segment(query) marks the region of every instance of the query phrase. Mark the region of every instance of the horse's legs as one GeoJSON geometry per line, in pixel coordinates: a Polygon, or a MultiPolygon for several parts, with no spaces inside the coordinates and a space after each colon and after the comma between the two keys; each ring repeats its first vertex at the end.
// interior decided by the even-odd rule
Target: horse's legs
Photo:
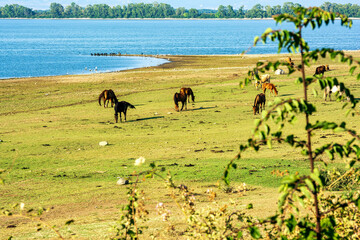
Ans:
{"type": "MultiPolygon", "coordinates": [[[[119,113],[115,112],[115,121],[117,124],[118,120],[118,114],[119,113]]],[[[120,114],[120,119],[121,117],[121,112],[120,114]]]]}
{"type": "MultiPolygon", "coordinates": [[[[181,102],[182,104],[181,110],[179,111],[182,111],[184,106],[184,102],[181,102]]],[[[185,102],[186,102],[186,101],[185,100],[185,102]]]]}
{"type": "Polygon", "coordinates": [[[185,100],[185,108],[187,111],[187,102],[185,100]]]}
{"type": "Polygon", "coordinates": [[[124,118],[126,123],[126,111],[128,110],[124,109],[126,110],[122,113],[124,113],[124,118]]]}

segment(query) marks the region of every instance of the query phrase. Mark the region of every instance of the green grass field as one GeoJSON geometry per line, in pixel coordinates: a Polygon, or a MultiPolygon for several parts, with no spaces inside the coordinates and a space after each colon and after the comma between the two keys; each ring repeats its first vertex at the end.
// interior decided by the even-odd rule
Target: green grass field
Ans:
{"type": "MultiPolygon", "coordinates": [[[[282,178],[270,173],[275,170],[304,173],[309,172],[309,164],[297,150],[285,145],[274,145],[272,149],[263,148],[259,153],[248,151],[238,163],[238,169],[231,172],[232,187],[245,183],[252,189],[244,195],[233,193],[226,194],[215,186],[220,181],[226,165],[238,152],[239,145],[251,136],[254,120],[261,117],[252,113],[253,98],[261,91],[250,85],[240,89],[239,84],[246,76],[248,69],[253,67],[258,60],[266,61],[285,59],[285,55],[233,56],[167,56],[172,62],[162,66],[103,74],[0,80],[0,168],[7,171],[0,176],[6,181],[1,187],[0,206],[7,208],[16,203],[24,202],[28,208],[44,207],[52,209],[41,217],[52,225],[62,226],[67,219],[74,219],[75,223],[69,227],[62,227],[60,232],[68,238],[72,237],[70,230],[80,239],[97,239],[112,235],[109,229],[118,218],[120,209],[126,200],[126,186],[116,186],[117,177],[128,177],[132,172],[149,169],[149,163],[154,162],[172,172],[175,182],[190,185],[198,195],[200,206],[208,206],[205,190],[212,188],[218,192],[217,202],[221,205],[234,199],[244,205],[250,202],[254,203],[254,209],[246,211],[254,216],[265,217],[276,211],[277,188],[282,178]],[[119,100],[128,101],[137,108],[128,110],[127,122],[114,123],[114,109],[98,106],[97,98],[103,89],[114,89],[119,100]],[[195,103],[190,103],[187,110],[176,113],[172,97],[182,87],[192,87],[196,97],[195,103]],[[146,157],[146,164],[140,167],[134,166],[134,161],[141,156],[146,157]],[[99,146],[99,141],[106,141],[110,144],[103,147],[99,146]]],[[[55,238],[54,234],[47,230],[36,232],[36,223],[17,217],[0,217],[0,240],[14,235],[15,239],[55,238]]],[[[169,197],[165,186],[158,178],[141,183],[139,188],[145,191],[150,215],[148,234],[159,232],[164,227],[154,212],[154,206],[160,201],[169,203],[174,212],[178,211],[169,197]]],[[[360,116],[346,117],[341,102],[324,102],[321,91],[318,97],[312,96],[312,88],[321,89],[315,84],[309,89],[310,101],[317,105],[317,112],[309,119],[314,120],[348,121],[348,126],[358,130],[360,116]]],[[[317,65],[329,64],[331,71],[324,74],[337,77],[347,85],[355,96],[360,96],[360,84],[354,76],[348,75],[348,65],[324,59],[306,70],[308,75],[312,75],[317,65]]],[[[302,97],[302,87],[293,83],[300,74],[277,76],[270,72],[271,80],[278,88],[280,98],[302,97]]],[[[315,146],[328,142],[347,140],[342,134],[324,132],[314,136],[315,146]]],[[[295,125],[286,126],[284,131],[304,137],[304,120],[300,117],[295,125]]],[[[174,218],[181,228],[183,220],[180,215],[174,218]]],[[[267,95],[267,102],[274,100],[274,96],[267,95]]],[[[291,58],[297,63],[300,57],[295,55],[291,58]]],[[[342,166],[336,160],[329,165],[342,166]]],[[[353,56],[360,57],[360,52],[351,52],[353,56]]]]}

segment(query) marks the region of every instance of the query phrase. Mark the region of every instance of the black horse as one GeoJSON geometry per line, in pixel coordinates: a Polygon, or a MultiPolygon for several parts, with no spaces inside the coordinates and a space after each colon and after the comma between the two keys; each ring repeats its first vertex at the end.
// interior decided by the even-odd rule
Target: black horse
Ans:
{"type": "Polygon", "coordinates": [[[114,108],[115,112],[115,121],[117,124],[118,120],[118,112],[120,116],[120,122],[122,122],[121,113],[125,114],[124,115],[125,120],[126,122],[126,114],[128,107],[130,108],[134,108],[136,107],[131,104],[125,101],[121,101],[116,103],[114,108]]]}

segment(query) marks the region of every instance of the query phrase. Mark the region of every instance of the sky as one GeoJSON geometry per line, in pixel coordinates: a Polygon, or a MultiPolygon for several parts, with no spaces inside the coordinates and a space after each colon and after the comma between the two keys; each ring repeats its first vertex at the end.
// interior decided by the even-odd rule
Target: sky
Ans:
{"type": "MultiPolygon", "coordinates": [[[[239,9],[241,5],[246,9],[251,9],[255,5],[259,3],[263,6],[269,5],[271,6],[280,5],[282,6],[284,2],[292,2],[289,0],[158,0],[157,3],[165,3],[169,4],[175,8],[181,7],[185,7],[187,9],[193,8],[200,9],[217,9],[220,4],[225,6],[230,5],[234,7],[234,9],[239,9]]],[[[154,3],[156,0],[0,0],[0,6],[4,6],[7,4],[17,4],[37,10],[42,10],[49,9],[52,2],[61,3],[64,7],[74,2],[83,7],[85,7],[90,4],[106,4],[110,6],[125,5],[132,3],[154,3]]],[[[334,2],[340,4],[352,3],[353,4],[360,4],[360,0],[298,0],[293,3],[299,3],[303,6],[307,7],[312,6],[319,6],[326,2],[334,2]]]]}

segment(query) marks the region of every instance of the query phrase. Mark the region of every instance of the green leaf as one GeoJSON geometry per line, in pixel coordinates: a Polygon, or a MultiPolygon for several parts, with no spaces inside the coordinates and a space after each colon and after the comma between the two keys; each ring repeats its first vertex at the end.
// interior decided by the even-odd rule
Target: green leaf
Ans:
{"type": "Polygon", "coordinates": [[[250,234],[253,238],[258,239],[262,238],[261,237],[261,235],[259,229],[256,227],[254,226],[249,228],[250,234]]]}
{"type": "Polygon", "coordinates": [[[259,36],[256,36],[254,39],[254,46],[256,46],[256,45],[259,40],[259,36]]]}
{"type": "Polygon", "coordinates": [[[313,192],[315,192],[315,186],[314,186],[312,181],[310,179],[306,178],[305,181],[305,182],[309,189],[313,192]]]}
{"type": "Polygon", "coordinates": [[[264,110],[262,112],[262,118],[265,119],[267,114],[268,114],[268,111],[264,110]]]}
{"type": "Polygon", "coordinates": [[[264,33],[264,34],[268,34],[273,31],[272,28],[267,28],[264,33]]]}
{"type": "Polygon", "coordinates": [[[316,97],[318,97],[318,91],[317,90],[313,88],[312,91],[313,89],[313,95],[316,97]]]}
{"type": "Polygon", "coordinates": [[[237,169],[237,164],[235,163],[233,163],[232,166],[233,169],[237,169]]]}
{"type": "Polygon", "coordinates": [[[67,221],[66,220],[65,225],[69,225],[75,222],[76,221],[72,219],[67,221]]]}
{"type": "Polygon", "coordinates": [[[345,129],[340,127],[336,127],[333,131],[334,131],[334,133],[344,132],[345,130],[345,129]]]}
{"type": "Polygon", "coordinates": [[[353,73],[357,67],[358,66],[355,66],[351,67],[349,71],[350,75],[353,75],[353,73]]]}
{"type": "Polygon", "coordinates": [[[260,119],[255,119],[254,122],[255,123],[255,127],[258,127],[260,125],[261,121],[260,119]]]}
{"type": "Polygon", "coordinates": [[[323,180],[320,177],[320,173],[318,169],[316,169],[318,168],[314,169],[314,172],[310,174],[311,179],[315,181],[316,183],[322,187],[324,184],[323,180]]]}
{"type": "Polygon", "coordinates": [[[311,196],[311,192],[308,190],[309,189],[304,186],[302,186],[301,188],[300,186],[300,191],[309,199],[313,198],[311,196]]]}

